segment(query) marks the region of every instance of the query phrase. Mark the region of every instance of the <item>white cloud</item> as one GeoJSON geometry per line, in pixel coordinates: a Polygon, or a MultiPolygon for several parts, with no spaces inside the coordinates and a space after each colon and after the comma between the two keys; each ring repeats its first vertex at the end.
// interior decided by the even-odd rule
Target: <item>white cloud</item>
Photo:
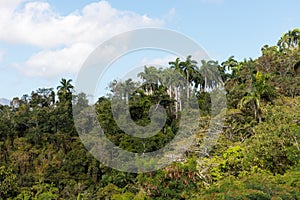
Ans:
{"type": "Polygon", "coordinates": [[[93,46],[86,43],[77,43],[71,46],[62,49],[54,50],[45,50],[33,55],[23,64],[18,64],[16,67],[25,75],[31,77],[44,77],[49,78],[53,77],[57,75],[77,73],[84,61],[94,48],[93,46]]]}
{"type": "Polygon", "coordinates": [[[3,10],[9,11],[13,12],[23,0],[0,0],[0,8],[3,10]]]}
{"type": "Polygon", "coordinates": [[[25,3],[24,7],[11,13],[12,8],[9,6],[1,7],[0,12],[10,13],[9,19],[5,16],[1,15],[0,22],[2,26],[7,25],[0,31],[0,40],[15,43],[22,43],[34,45],[41,47],[55,47],[61,45],[71,45],[78,42],[98,43],[111,36],[124,31],[139,27],[152,26],[160,26],[164,23],[160,20],[150,18],[145,15],[139,15],[133,12],[117,10],[111,7],[109,3],[105,1],[90,4],[84,7],[81,11],[72,13],[66,16],[62,16],[51,8],[50,3],[37,1],[25,3]]]}
{"type": "Polygon", "coordinates": [[[140,15],[134,12],[118,10],[114,8],[106,1],[101,1],[87,5],[82,10],[74,12],[64,16],[56,12],[49,3],[38,1],[28,2],[20,0],[12,0],[8,1],[0,0],[0,41],[4,41],[10,43],[33,45],[42,49],[41,51],[33,55],[24,63],[17,65],[17,68],[27,76],[47,77],[60,75],[66,72],[77,72],[84,59],[95,47],[105,40],[116,34],[136,28],[147,27],[161,27],[163,24],[163,20],[150,18],[146,15],[140,15]]]}

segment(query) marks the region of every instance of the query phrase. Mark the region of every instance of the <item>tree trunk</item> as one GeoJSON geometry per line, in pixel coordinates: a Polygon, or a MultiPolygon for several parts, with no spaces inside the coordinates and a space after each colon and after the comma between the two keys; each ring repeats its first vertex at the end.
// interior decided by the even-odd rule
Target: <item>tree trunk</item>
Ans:
{"type": "MultiPolygon", "coordinates": [[[[182,102],[180,97],[179,96],[178,94],[179,104],[179,111],[182,111],[182,102]]],[[[180,94],[180,91],[179,92],[180,94]]]]}
{"type": "Polygon", "coordinates": [[[253,105],[254,112],[254,116],[256,120],[257,118],[257,110],[255,102],[253,105]]]}
{"type": "Polygon", "coordinates": [[[172,85],[170,85],[169,88],[169,94],[171,100],[172,98],[172,85]]]}
{"type": "Polygon", "coordinates": [[[187,96],[187,100],[189,100],[189,74],[187,70],[187,78],[186,82],[187,96]]]}
{"type": "Polygon", "coordinates": [[[207,77],[205,77],[204,84],[204,89],[203,87],[204,91],[205,92],[206,92],[207,84],[207,77]]]}
{"type": "Polygon", "coordinates": [[[254,103],[254,113],[255,119],[258,119],[258,122],[261,123],[262,122],[260,110],[259,111],[258,107],[256,103],[254,103]]]}
{"type": "Polygon", "coordinates": [[[258,120],[260,124],[262,121],[262,119],[260,113],[258,113],[258,120]]]}
{"type": "Polygon", "coordinates": [[[178,119],[178,88],[177,87],[173,88],[175,89],[175,109],[176,119],[178,119]]]}
{"type": "Polygon", "coordinates": [[[128,105],[129,100],[129,96],[128,92],[126,92],[125,97],[126,105],[128,105]]]}

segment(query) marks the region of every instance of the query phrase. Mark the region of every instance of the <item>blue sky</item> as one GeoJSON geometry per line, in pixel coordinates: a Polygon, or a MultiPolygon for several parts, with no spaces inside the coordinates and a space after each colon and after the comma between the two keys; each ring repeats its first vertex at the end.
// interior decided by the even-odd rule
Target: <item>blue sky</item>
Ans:
{"type": "MultiPolygon", "coordinates": [[[[300,1],[296,0],[261,1],[255,0],[250,1],[240,0],[159,0],[146,1],[128,0],[113,0],[109,1],[83,0],[72,1],[68,0],[39,1],[17,0],[0,0],[0,50],[0,82],[1,86],[0,97],[12,99],[15,95],[20,97],[24,94],[29,94],[40,87],[56,87],[62,77],[75,79],[82,63],[94,48],[112,36],[125,31],[145,27],[159,27],[174,30],[186,35],[197,42],[207,51],[211,58],[222,61],[233,55],[239,60],[250,57],[255,58],[259,56],[261,47],[265,44],[274,45],[283,33],[295,27],[300,27],[300,1]]],[[[152,54],[148,59],[146,51],[144,56],[135,57],[144,61],[153,59],[157,61],[165,62],[169,55],[161,54],[152,54]]]]}

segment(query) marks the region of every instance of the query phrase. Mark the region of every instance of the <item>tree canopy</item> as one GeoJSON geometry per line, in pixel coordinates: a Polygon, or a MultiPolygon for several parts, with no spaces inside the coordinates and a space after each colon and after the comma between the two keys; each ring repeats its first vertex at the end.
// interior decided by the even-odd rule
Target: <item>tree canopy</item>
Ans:
{"type": "MultiPolygon", "coordinates": [[[[177,58],[164,67],[147,66],[137,75],[143,80],[140,82],[130,79],[123,81],[114,80],[109,85],[110,93],[106,96],[100,97],[94,105],[89,104],[86,93],[76,93],[71,79],[62,78],[57,88],[40,88],[30,94],[13,98],[9,106],[0,104],[0,199],[158,199],[300,199],[300,193],[300,72],[300,32],[298,28],[283,34],[276,45],[262,47],[262,54],[257,58],[238,61],[232,56],[220,63],[214,60],[194,60],[189,54],[185,59],[177,58]],[[175,162],[157,171],[137,174],[117,171],[106,166],[93,157],[91,153],[85,148],[78,136],[79,132],[89,133],[94,122],[89,117],[95,108],[98,121],[106,136],[112,143],[128,151],[142,154],[160,149],[169,143],[176,136],[185,107],[200,110],[199,127],[195,137],[195,143],[190,147],[178,143],[184,150],[184,155],[175,162]],[[148,138],[139,138],[130,136],[118,125],[112,112],[112,103],[115,98],[119,112],[126,112],[127,107],[131,118],[137,126],[122,123],[127,131],[139,126],[145,127],[155,119],[149,117],[149,110],[160,106],[166,110],[166,122],[158,133],[148,138]],[[201,147],[211,119],[215,117],[212,113],[212,91],[221,87],[225,89],[227,101],[225,120],[216,145],[208,152],[201,147]],[[78,120],[79,128],[75,128],[73,116],[83,116],[78,120]],[[197,99],[197,106],[190,102],[193,97],[197,99]]],[[[126,117],[120,117],[121,122],[128,122],[126,117]]]]}

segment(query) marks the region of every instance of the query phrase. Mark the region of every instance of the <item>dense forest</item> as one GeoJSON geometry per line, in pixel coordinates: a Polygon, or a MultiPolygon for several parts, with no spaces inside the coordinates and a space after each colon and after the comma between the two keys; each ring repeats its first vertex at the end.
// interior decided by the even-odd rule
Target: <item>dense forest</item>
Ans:
{"type": "MultiPolygon", "coordinates": [[[[90,105],[86,93],[76,93],[72,80],[62,79],[57,88],[40,88],[33,92],[13,99],[9,106],[0,104],[0,199],[114,199],[118,200],[145,199],[300,199],[300,34],[300,29],[294,29],[282,35],[277,44],[273,46],[262,46],[260,58],[238,61],[232,56],[223,62],[213,61],[196,61],[190,56],[183,60],[178,58],[163,68],[157,68],[153,66],[145,66],[144,71],[139,73],[140,82],[129,79],[125,81],[114,81],[108,86],[110,93],[106,96],[100,97],[94,106],[90,105]],[[79,137],[78,129],[75,125],[73,116],[85,116],[90,108],[95,108],[101,128],[110,141],[121,148],[134,153],[152,152],[166,145],[176,136],[185,107],[200,109],[200,114],[195,143],[185,151],[181,158],[159,170],[142,173],[131,173],[115,170],[98,161],[85,147],[79,137]],[[130,115],[134,122],[142,127],[150,123],[149,109],[158,104],[166,110],[167,119],[162,129],[156,135],[144,139],[133,137],[125,133],[115,121],[112,111],[112,103],[113,99],[119,99],[120,104],[129,106],[130,115]],[[227,99],[224,122],[216,144],[208,151],[203,150],[201,144],[211,118],[219,117],[212,114],[212,103],[211,94],[215,89],[221,87],[225,89],[227,99]],[[196,98],[197,104],[190,103],[190,98],[196,98]]],[[[81,130],[89,131],[90,121],[83,117],[79,122],[81,130]]],[[[122,112],[123,105],[118,107],[122,112]]]]}

